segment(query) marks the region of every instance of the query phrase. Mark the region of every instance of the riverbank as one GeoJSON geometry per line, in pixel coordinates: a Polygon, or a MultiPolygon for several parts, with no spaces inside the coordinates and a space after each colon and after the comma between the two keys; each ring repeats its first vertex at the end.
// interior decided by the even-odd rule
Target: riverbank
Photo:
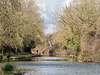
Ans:
{"type": "Polygon", "coordinates": [[[16,60],[26,58],[31,58],[32,56],[32,54],[27,54],[29,55],[15,55],[11,56],[11,54],[8,59],[7,56],[5,56],[3,57],[3,61],[10,60],[16,60]]]}
{"type": "MultiPolygon", "coordinates": [[[[16,61],[38,61],[36,60],[41,61],[50,61],[52,60],[50,59],[41,59],[40,57],[48,58],[46,57],[54,58],[56,56],[52,57],[48,56],[43,56],[39,54],[34,54],[36,55],[31,54],[23,55],[20,54],[18,55],[19,54],[10,56],[10,58],[7,58],[7,56],[4,56],[2,62],[1,60],[1,64],[3,62],[16,61]],[[38,58],[39,56],[39,59],[32,59],[34,58],[38,58]]],[[[65,61],[68,62],[73,62],[86,63],[100,63],[100,62],[96,62],[88,61],[82,61],[82,60],[78,58],[76,59],[77,58],[68,57],[64,57],[65,61]]],[[[51,61],[59,61],[59,60],[52,59],[54,60],[51,61]]],[[[59,58],[63,58],[61,57],[56,57],[59,58]]]]}
{"type": "Polygon", "coordinates": [[[8,56],[7,55],[3,56],[3,58],[2,62],[13,61],[25,60],[23,59],[27,60],[25,59],[31,59],[33,57],[42,57],[42,55],[38,54],[32,55],[34,54],[21,55],[22,54],[19,55],[15,54],[17,55],[12,54],[14,55],[10,55],[9,58],[7,58],[8,56]]]}

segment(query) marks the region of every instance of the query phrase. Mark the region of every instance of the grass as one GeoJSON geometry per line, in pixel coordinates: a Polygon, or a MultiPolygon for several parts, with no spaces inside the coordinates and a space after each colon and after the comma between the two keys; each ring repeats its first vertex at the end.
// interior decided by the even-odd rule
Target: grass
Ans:
{"type": "Polygon", "coordinates": [[[72,56],[67,57],[70,58],[72,58],[72,56]]]}
{"type": "Polygon", "coordinates": [[[37,55],[33,55],[33,57],[41,57],[43,55],[39,54],[35,54],[37,55]]]}
{"type": "MultiPolygon", "coordinates": [[[[21,53],[13,54],[15,53],[10,53],[10,56],[22,55],[29,55],[31,53],[27,53],[23,52],[25,53],[21,53]]],[[[9,54],[5,54],[3,55],[7,57],[8,55],[9,54]]]]}
{"type": "Polygon", "coordinates": [[[31,53],[18,53],[15,55],[29,55],[31,53]]]}

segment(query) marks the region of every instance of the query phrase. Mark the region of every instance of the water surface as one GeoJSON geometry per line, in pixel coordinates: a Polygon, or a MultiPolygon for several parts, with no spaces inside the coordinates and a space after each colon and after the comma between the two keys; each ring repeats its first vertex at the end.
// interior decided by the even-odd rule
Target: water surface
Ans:
{"type": "MultiPolygon", "coordinates": [[[[100,75],[100,66],[99,64],[91,63],[77,63],[67,62],[67,59],[64,57],[37,57],[39,58],[35,57],[30,59],[32,61],[22,61],[8,62],[15,65],[16,66],[26,69],[30,69],[31,70],[27,71],[28,72],[24,74],[27,75],[100,75]]],[[[6,63],[1,63],[1,65],[4,64],[6,63]]]]}

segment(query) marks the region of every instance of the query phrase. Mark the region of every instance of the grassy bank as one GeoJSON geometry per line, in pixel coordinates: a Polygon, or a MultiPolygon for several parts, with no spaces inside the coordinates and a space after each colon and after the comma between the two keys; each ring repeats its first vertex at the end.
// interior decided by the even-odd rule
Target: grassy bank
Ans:
{"type": "Polygon", "coordinates": [[[41,57],[43,55],[39,54],[36,54],[34,55],[30,53],[19,53],[15,54],[11,53],[12,54],[4,54],[2,59],[0,61],[15,61],[19,60],[23,59],[21,60],[34,57],[41,57]]]}

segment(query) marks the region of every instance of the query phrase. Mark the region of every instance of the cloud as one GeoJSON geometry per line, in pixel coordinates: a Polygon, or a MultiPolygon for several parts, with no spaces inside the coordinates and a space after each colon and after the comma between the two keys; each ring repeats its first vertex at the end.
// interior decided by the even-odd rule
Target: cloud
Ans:
{"type": "Polygon", "coordinates": [[[38,5],[40,9],[39,11],[41,15],[41,17],[44,21],[44,24],[46,27],[45,31],[44,29],[45,34],[50,34],[55,32],[55,29],[53,28],[56,28],[56,25],[54,25],[55,21],[53,20],[52,19],[54,15],[50,12],[55,12],[55,11],[60,9],[57,9],[61,6],[69,5],[69,2],[73,1],[71,0],[38,0],[39,4],[38,5]]]}
{"type": "Polygon", "coordinates": [[[47,12],[48,12],[47,7],[47,6],[46,2],[43,2],[43,0],[40,0],[38,4],[38,7],[41,9],[39,11],[41,15],[41,18],[45,21],[43,22],[47,23],[45,22],[50,20],[49,16],[47,12]]]}
{"type": "Polygon", "coordinates": [[[46,4],[42,3],[39,3],[38,6],[40,9],[41,10],[42,8],[42,11],[46,11],[46,4]]]}
{"type": "MultiPolygon", "coordinates": [[[[51,24],[55,21],[52,20],[53,14],[50,12],[54,12],[56,10],[57,6],[57,4],[58,6],[60,2],[57,0],[38,0],[39,2],[38,7],[39,5],[40,10],[39,11],[41,14],[41,18],[44,19],[44,24],[49,24],[47,23],[51,24]]],[[[62,0],[60,0],[60,1],[61,1],[62,0]]]]}
{"type": "Polygon", "coordinates": [[[50,19],[46,13],[41,13],[41,18],[43,19],[50,20],[50,19]]]}
{"type": "Polygon", "coordinates": [[[45,34],[51,34],[55,32],[56,26],[57,25],[52,24],[48,24],[47,26],[46,24],[46,29],[44,30],[45,34]]]}
{"type": "Polygon", "coordinates": [[[64,5],[70,6],[70,3],[74,0],[65,0],[62,4],[62,5],[66,6],[64,5]]]}

